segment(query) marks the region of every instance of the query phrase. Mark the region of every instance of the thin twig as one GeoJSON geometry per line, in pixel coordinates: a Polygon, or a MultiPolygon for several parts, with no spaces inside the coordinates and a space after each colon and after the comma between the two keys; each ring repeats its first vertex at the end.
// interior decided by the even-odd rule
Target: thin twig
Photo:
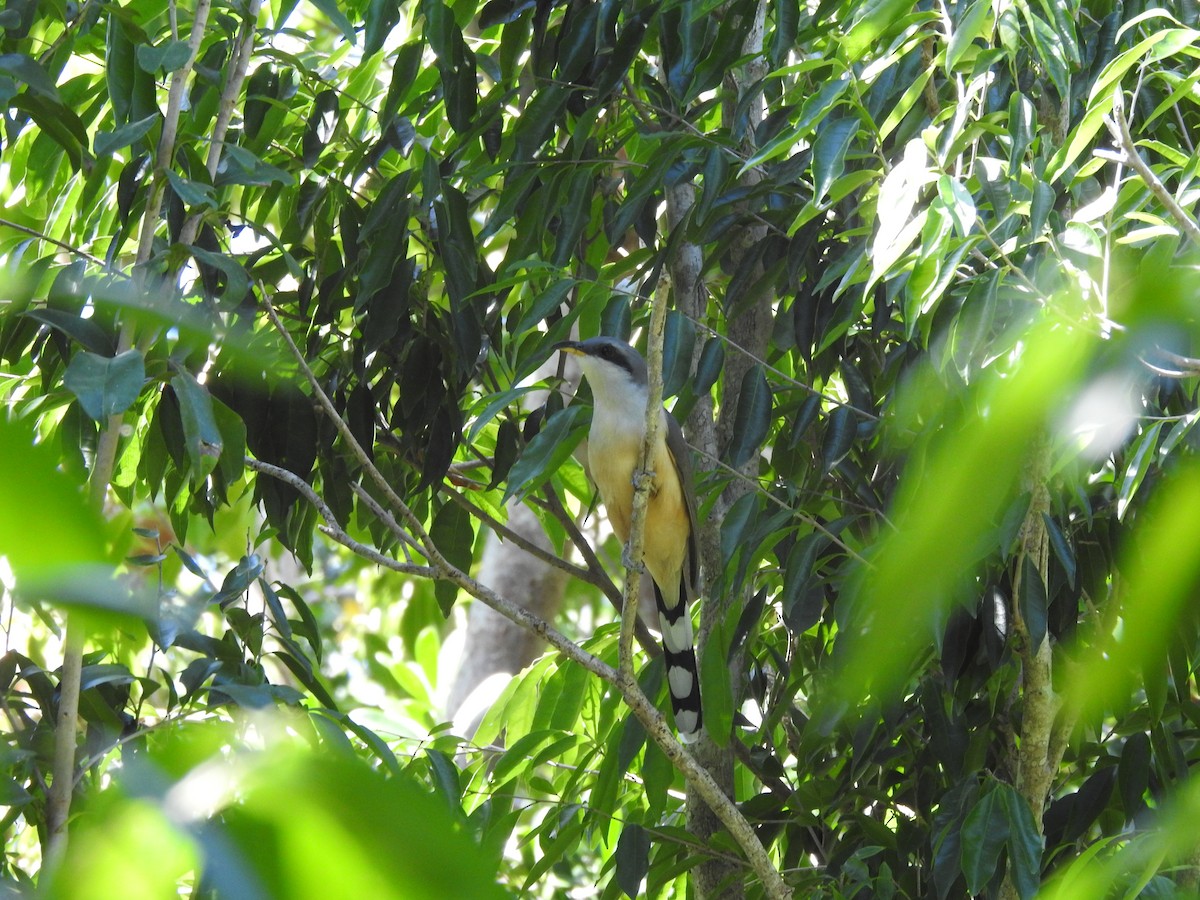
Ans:
{"type": "Polygon", "coordinates": [[[431,567],[404,563],[382,554],[376,549],[351,538],[339,524],[331,510],[320,495],[299,475],[283,468],[247,456],[244,460],[246,466],[290,485],[315,507],[326,523],[319,530],[354,553],[399,573],[428,578],[436,577],[436,570],[431,567]]]}
{"type": "Polygon", "coordinates": [[[107,268],[106,261],[78,248],[29,227],[7,219],[0,218],[0,226],[9,228],[31,236],[90,262],[98,266],[107,268]]]}
{"type": "Polygon", "coordinates": [[[589,569],[576,565],[539,545],[523,535],[511,529],[504,523],[470,501],[465,495],[445,485],[440,485],[440,491],[447,497],[502,538],[547,565],[562,570],[577,579],[604,590],[603,581],[589,569]]]}
{"type": "Polygon", "coordinates": [[[1105,122],[1116,144],[1124,153],[1124,161],[1139,175],[1153,194],[1179,224],[1194,244],[1200,245],[1200,224],[1183,208],[1139,154],[1124,113],[1124,104],[1123,95],[1119,87],[1114,91],[1114,98],[1112,118],[1105,117],[1105,122]]]}
{"type": "MultiPolygon", "coordinates": [[[[249,66],[253,50],[257,22],[262,0],[251,0],[241,24],[237,42],[218,105],[218,114],[211,132],[206,166],[210,179],[215,179],[220,162],[225,140],[249,66]]],[[[194,213],[188,217],[181,232],[180,242],[186,246],[195,242],[202,219],[202,213],[194,213]]]]}
{"type": "MultiPolygon", "coordinates": [[[[639,609],[640,591],[647,511],[655,474],[652,470],[654,449],[662,423],[662,361],[667,299],[667,282],[664,278],[660,283],[652,306],[647,344],[647,404],[644,412],[644,435],[633,480],[633,488],[626,577],[623,592],[619,649],[619,671],[632,690],[641,691],[633,669],[632,642],[639,609]]],[[[684,615],[691,615],[685,608],[684,615]]],[[[687,597],[681,599],[686,605],[687,597]]]]}
{"type": "MultiPolygon", "coordinates": [[[[172,74],[168,98],[168,105],[155,158],[153,185],[145,209],[137,254],[137,263],[142,266],[149,261],[167,184],[167,173],[172,161],[186,86],[190,78],[206,26],[212,0],[197,0],[189,42],[190,53],[188,60],[183,67],[172,74]]],[[[172,1],[168,6],[173,18],[175,10],[175,5],[172,1]]]]}

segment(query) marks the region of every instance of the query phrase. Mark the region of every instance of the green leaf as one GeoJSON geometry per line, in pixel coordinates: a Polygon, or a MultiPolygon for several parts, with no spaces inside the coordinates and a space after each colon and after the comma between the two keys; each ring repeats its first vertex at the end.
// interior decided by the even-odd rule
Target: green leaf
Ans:
{"type": "Polygon", "coordinates": [[[239,599],[258,578],[264,570],[264,562],[256,553],[241,558],[234,568],[229,571],[223,581],[220,589],[211,601],[221,606],[225,606],[239,599]]]}
{"type": "Polygon", "coordinates": [[[123,413],[137,400],[145,380],[144,362],[141,353],[134,348],[109,359],[85,350],[75,354],[64,375],[64,385],[77,397],[83,410],[95,421],[104,422],[111,416],[123,413]]]}
{"type": "MultiPolygon", "coordinates": [[[[456,502],[446,502],[436,514],[430,529],[430,537],[433,543],[447,560],[461,571],[469,573],[472,560],[475,531],[470,513],[456,502]]],[[[435,585],[435,596],[444,616],[449,617],[458,593],[458,586],[451,581],[439,580],[435,585]]]]}
{"type": "Polygon", "coordinates": [[[817,552],[825,536],[813,532],[796,541],[789,550],[785,563],[783,589],[779,599],[780,609],[790,630],[796,634],[805,632],[819,621],[823,611],[825,596],[819,584],[814,584],[811,576],[817,552]]]}
{"type": "Polygon", "coordinates": [[[504,503],[513,497],[522,497],[548,479],[567,459],[584,436],[584,430],[576,427],[586,410],[581,404],[573,404],[553,415],[542,429],[529,443],[511,469],[503,499],[504,503]]]}
{"type": "Polygon", "coordinates": [[[400,18],[400,0],[369,0],[366,11],[363,56],[368,59],[380,50],[400,18]]]}
{"type": "Polygon", "coordinates": [[[1034,562],[1029,557],[1025,557],[1022,566],[1020,588],[1020,600],[1021,614],[1033,648],[1039,646],[1046,635],[1047,627],[1047,600],[1045,583],[1034,562]]]}
{"type": "Polygon", "coordinates": [[[756,364],[747,370],[742,380],[739,393],[732,438],[727,454],[731,466],[739,468],[750,460],[757,451],[766,437],[771,422],[772,393],[760,365],[756,364]]]}
{"type": "Polygon", "coordinates": [[[578,283],[575,279],[565,278],[556,281],[536,296],[531,304],[525,310],[514,327],[510,329],[511,333],[524,334],[530,330],[534,324],[545,320],[560,307],[563,302],[578,283]]]}
{"type": "Polygon", "coordinates": [[[1164,424],[1162,421],[1156,421],[1143,431],[1133,446],[1131,453],[1116,486],[1118,519],[1123,519],[1157,455],[1158,436],[1164,424]]]}
{"type": "Polygon", "coordinates": [[[190,46],[187,42],[176,40],[168,40],[156,46],[144,45],[137,46],[136,55],[138,66],[145,72],[149,74],[155,74],[161,71],[166,74],[172,73],[184,67],[191,58],[190,46]]]}
{"type": "Polygon", "coordinates": [[[1118,785],[1126,820],[1130,821],[1146,807],[1145,793],[1149,789],[1152,757],[1150,737],[1144,732],[1138,732],[1129,736],[1122,751],[1118,768],[1118,785]]]}
{"type": "Polygon", "coordinates": [[[825,432],[822,442],[821,455],[822,475],[828,475],[846,455],[852,446],[857,432],[858,419],[854,409],[848,406],[838,406],[828,416],[825,432]]]}
{"type": "Polygon", "coordinates": [[[893,24],[911,11],[913,4],[907,0],[872,0],[859,6],[861,10],[841,42],[848,59],[861,59],[869,47],[877,41],[893,24]]]}
{"type": "Polygon", "coordinates": [[[907,142],[902,160],[889,171],[880,188],[877,209],[879,225],[871,246],[872,269],[871,282],[892,273],[891,269],[915,239],[920,235],[925,216],[921,213],[915,213],[922,189],[935,177],[929,168],[927,151],[922,138],[917,137],[907,142]]]}
{"type": "Polygon", "coordinates": [[[1055,191],[1049,184],[1039,180],[1034,186],[1033,196],[1031,201],[1030,222],[1030,235],[1035,240],[1040,237],[1056,199],[1055,191]]]}
{"type": "Polygon", "coordinates": [[[167,175],[169,182],[177,195],[186,205],[198,208],[212,208],[216,206],[215,196],[211,185],[206,185],[187,179],[173,170],[168,170],[167,175]]]}
{"type": "Polygon", "coordinates": [[[759,509],[757,499],[752,491],[738,498],[730,508],[721,523],[721,542],[723,567],[726,571],[739,550],[744,548],[745,541],[754,524],[755,516],[759,509]]]}
{"type": "Polygon", "coordinates": [[[672,309],[667,315],[663,343],[662,375],[663,383],[663,397],[669,397],[678,394],[688,380],[696,334],[694,325],[686,317],[672,309]]]}
{"type": "Polygon", "coordinates": [[[312,109],[302,139],[302,158],[305,165],[310,167],[314,166],[320,157],[322,151],[332,138],[341,118],[341,111],[337,93],[332,90],[326,90],[317,94],[313,102],[312,109]]]}
{"type": "Polygon", "coordinates": [[[0,73],[8,75],[18,81],[26,84],[30,90],[57,104],[61,102],[58,90],[53,80],[40,63],[25,54],[15,53],[0,54],[0,73]]]}
{"type": "Polygon", "coordinates": [[[938,194],[940,199],[949,213],[959,235],[965,237],[970,233],[976,218],[976,209],[974,201],[970,193],[959,180],[947,175],[943,175],[938,178],[938,194]]]}
{"type": "Polygon", "coordinates": [[[87,130],[77,114],[53,98],[37,93],[24,92],[10,102],[11,107],[27,113],[40,129],[63,148],[68,154],[73,166],[78,169],[82,167],[89,141],[87,130]]]}
{"type": "Polygon", "coordinates": [[[83,318],[73,313],[57,309],[39,308],[29,310],[23,314],[29,318],[57,329],[77,342],[86,350],[103,357],[111,357],[114,352],[113,341],[92,318],[83,318]]]}
{"type": "Polygon", "coordinates": [[[116,151],[133,144],[142,139],[161,118],[160,114],[156,112],[137,121],[128,123],[117,128],[113,131],[98,131],[92,145],[96,157],[105,157],[112,156],[116,151]]]}
{"type": "Polygon", "coordinates": [[[699,395],[708,394],[722,371],[724,360],[724,341],[718,337],[711,337],[706,342],[702,350],[698,364],[695,378],[694,391],[699,395]]]}
{"type": "Polygon", "coordinates": [[[816,92],[805,100],[796,123],[783,131],[748,159],[742,166],[742,173],[789,153],[797,142],[808,137],[813,127],[823,120],[836,105],[851,83],[850,74],[841,71],[837,76],[826,80],[816,92]]]}
{"type": "Polygon", "coordinates": [[[1033,897],[1038,891],[1040,883],[1041,863],[1044,841],[1028,804],[1012,785],[1002,782],[997,784],[996,791],[1002,798],[1008,833],[1007,847],[1008,851],[1008,873],[1022,900],[1033,897]]]}
{"type": "Polygon", "coordinates": [[[945,69],[947,75],[951,75],[977,38],[981,37],[988,28],[989,15],[992,9],[991,0],[975,0],[960,20],[952,35],[946,50],[945,69]]]}
{"type": "Polygon", "coordinates": [[[1066,575],[1068,584],[1071,588],[1075,587],[1077,571],[1077,566],[1074,552],[1066,537],[1055,519],[1047,513],[1043,511],[1043,518],[1049,538],[1049,543],[1066,575]]]}
{"type": "Polygon", "coordinates": [[[225,275],[225,284],[222,294],[231,298],[240,298],[245,297],[250,288],[250,278],[244,267],[237,260],[226,254],[208,250],[194,245],[189,245],[188,250],[198,262],[215,268],[225,275]]]}
{"type": "Polygon", "coordinates": [[[1001,852],[1009,838],[1010,830],[1006,800],[1002,792],[998,789],[999,783],[992,781],[974,805],[964,821],[961,831],[961,869],[966,878],[968,893],[981,894],[995,873],[1001,852]]]}
{"type": "Polygon", "coordinates": [[[625,894],[632,900],[638,896],[643,881],[649,870],[650,837],[644,828],[636,823],[627,823],[622,829],[615,852],[615,868],[617,883],[625,894]]]}
{"type": "Polygon", "coordinates": [[[190,373],[182,373],[172,378],[170,383],[178,401],[185,446],[189,458],[193,480],[197,481],[207,476],[215,466],[223,444],[222,437],[214,415],[211,396],[206,388],[198,383],[190,373]]]}
{"type": "Polygon", "coordinates": [[[827,123],[819,130],[813,146],[812,164],[813,178],[813,193],[812,202],[817,205],[825,198],[831,186],[844,172],[846,154],[853,139],[858,132],[859,122],[857,118],[846,116],[827,123]]]}
{"type": "Polygon", "coordinates": [[[722,618],[714,625],[700,655],[700,671],[704,721],[704,729],[717,747],[725,747],[731,737],[735,712],[730,670],[727,662],[730,638],[725,622],[722,618]]]}

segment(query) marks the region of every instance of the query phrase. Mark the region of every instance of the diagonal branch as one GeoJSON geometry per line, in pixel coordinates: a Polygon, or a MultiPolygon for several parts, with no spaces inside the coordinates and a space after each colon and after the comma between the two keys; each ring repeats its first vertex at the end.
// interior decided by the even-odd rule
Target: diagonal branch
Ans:
{"type": "MultiPolygon", "coordinates": [[[[262,305],[273,326],[277,330],[311,388],[318,404],[370,479],[379,487],[389,504],[424,550],[435,578],[450,582],[515,623],[543,639],[563,655],[614,686],[655,743],[714,812],[740,846],[771,900],[787,900],[792,894],[753,828],[709,772],[676,739],[663,715],[637,686],[636,682],[573,642],[544,620],[478,581],[449,562],[430,539],[419,519],[399,497],[372,461],[328,397],[264,292],[262,305]]],[[[359,490],[360,498],[370,497],[365,490],[359,490]]]]}
{"type": "Polygon", "coordinates": [[[1123,95],[1119,88],[1115,91],[1112,118],[1104,119],[1114,141],[1124,154],[1121,161],[1128,164],[1142,179],[1153,194],[1179,224],[1194,244],[1200,245],[1200,224],[1179,203],[1139,154],[1124,113],[1123,95]]]}

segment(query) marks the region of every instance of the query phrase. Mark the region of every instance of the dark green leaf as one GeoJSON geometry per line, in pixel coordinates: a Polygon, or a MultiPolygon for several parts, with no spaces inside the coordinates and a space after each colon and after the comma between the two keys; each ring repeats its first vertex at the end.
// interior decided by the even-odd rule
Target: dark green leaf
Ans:
{"type": "Polygon", "coordinates": [[[331,89],[319,93],[314,99],[313,105],[302,140],[302,158],[305,165],[311,167],[316,164],[324,148],[332,138],[340,119],[340,107],[337,93],[331,89]]]}
{"type": "Polygon", "coordinates": [[[848,406],[838,406],[829,414],[822,443],[821,456],[822,474],[829,474],[850,450],[857,431],[858,418],[853,409],[848,406]]]}
{"type": "Polygon", "coordinates": [[[1145,794],[1150,784],[1152,754],[1149,736],[1144,732],[1136,732],[1128,738],[1122,751],[1118,768],[1118,784],[1126,821],[1132,821],[1146,806],[1145,794]]]}
{"type": "Polygon", "coordinates": [[[714,336],[707,340],[702,351],[697,367],[694,391],[700,395],[708,394],[722,371],[724,360],[724,342],[719,338],[714,336]]]}
{"type": "Polygon", "coordinates": [[[759,511],[758,500],[752,491],[738,498],[726,514],[721,524],[721,538],[722,556],[726,570],[737,552],[742,549],[749,532],[753,528],[756,515],[759,511]]]}
{"type": "Polygon", "coordinates": [[[45,308],[29,310],[23,314],[29,318],[55,328],[67,335],[77,342],[86,350],[103,357],[112,357],[114,350],[113,341],[93,319],[85,319],[73,313],[62,310],[45,308]]]}
{"type": "Polygon", "coordinates": [[[215,466],[223,445],[222,437],[214,415],[212,400],[207,388],[201,385],[188,373],[182,373],[172,378],[170,383],[178,400],[185,447],[189,458],[193,477],[199,479],[207,476],[215,466]]]}
{"type": "Polygon", "coordinates": [[[996,791],[1002,797],[1007,825],[1008,873],[1022,900],[1033,897],[1037,893],[1041,878],[1041,860],[1044,842],[1028,804],[1013,786],[1002,782],[997,784],[996,791]]]}
{"type": "Polygon", "coordinates": [[[1040,236],[1055,202],[1056,198],[1054,189],[1048,184],[1038,179],[1034,186],[1030,215],[1030,231],[1032,238],[1036,239],[1040,236]]]}
{"type": "Polygon", "coordinates": [[[186,178],[172,170],[167,170],[167,177],[177,196],[188,206],[200,208],[216,207],[216,203],[212,187],[186,178]]]}
{"type": "Polygon", "coordinates": [[[0,72],[26,84],[30,90],[42,95],[47,99],[55,103],[59,103],[59,93],[54,81],[41,64],[29,56],[18,53],[0,54],[0,72]]]}
{"type": "Polygon", "coordinates": [[[1020,600],[1021,614],[1032,646],[1036,648],[1046,636],[1047,624],[1047,600],[1045,584],[1033,560],[1025,556],[1022,566],[1020,588],[1020,600]]]}
{"type": "Polygon", "coordinates": [[[1009,814],[1006,799],[997,782],[991,782],[966,817],[961,830],[962,855],[961,862],[962,872],[966,878],[968,891],[972,894],[981,894],[995,873],[1001,852],[1009,838],[1010,831],[1009,814]]]}
{"type": "Polygon", "coordinates": [[[369,0],[366,13],[363,55],[367,57],[371,57],[382,48],[383,44],[399,20],[400,14],[399,8],[400,4],[399,0],[369,0]]]}
{"type": "Polygon", "coordinates": [[[1074,588],[1076,583],[1077,567],[1074,551],[1054,518],[1044,511],[1043,518],[1049,538],[1049,543],[1065,574],[1069,586],[1074,588]]]}
{"type": "MultiPolygon", "coordinates": [[[[446,502],[435,516],[430,529],[430,539],[451,565],[464,572],[469,572],[473,556],[474,530],[471,514],[456,502],[446,502]]],[[[458,586],[451,581],[441,580],[435,584],[435,594],[444,616],[449,616],[458,593],[458,586]]]]}
{"type": "Polygon", "coordinates": [[[128,409],[136,400],[146,379],[142,354],[133,348],[111,359],[85,351],[75,354],[64,375],[64,384],[78,399],[85,412],[94,420],[101,422],[128,409]]]}
{"type": "Polygon", "coordinates": [[[101,131],[97,133],[93,143],[94,152],[97,157],[104,157],[113,155],[116,151],[136,143],[146,135],[161,118],[157,112],[139,120],[125,124],[110,132],[106,131],[101,131]]]}
{"type": "Polygon", "coordinates": [[[558,309],[571,291],[578,285],[574,279],[566,278],[554,282],[545,290],[539,293],[521,316],[515,327],[509,330],[515,334],[524,334],[532,328],[535,323],[542,322],[558,309]]]}
{"type": "Polygon", "coordinates": [[[66,107],[56,100],[40,94],[26,92],[12,99],[11,106],[28,114],[44,133],[61,146],[67,153],[76,169],[82,167],[89,141],[87,130],[76,113],[66,107]]]}
{"type": "Polygon", "coordinates": [[[770,424],[772,401],[772,394],[761,367],[756,364],[746,371],[740,387],[731,444],[726,454],[732,467],[739,468],[749,461],[757,451],[765,438],[770,424]]]}
{"type": "Polygon", "coordinates": [[[617,881],[623,892],[632,900],[638,896],[643,881],[649,870],[650,836],[640,824],[628,823],[622,829],[615,852],[615,868],[617,881]]]}
{"type": "Polygon", "coordinates": [[[668,312],[665,325],[662,364],[663,397],[676,396],[683,388],[689,376],[695,337],[695,329],[691,321],[674,310],[668,312]]]}
{"type": "Polygon", "coordinates": [[[812,532],[794,543],[788,553],[783,574],[783,589],[779,599],[781,611],[790,630],[796,634],[803,633],[819,621],[824,607],[824,590],[810,578],[818,549],[824,537],[812,532]]]}

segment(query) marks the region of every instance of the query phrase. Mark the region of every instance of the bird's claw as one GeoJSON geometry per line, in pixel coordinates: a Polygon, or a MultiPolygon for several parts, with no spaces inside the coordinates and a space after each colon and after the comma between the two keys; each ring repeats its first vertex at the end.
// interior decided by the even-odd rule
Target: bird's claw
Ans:
{"type": "Polygon", "coordinates": [[[640,560],[636,560],[633,558],[629,544],[625,544],[622,549],[621,559],[623,567],[627,570],[634,571],[641,573],[645,571],[644,563],[640,560]]]}

